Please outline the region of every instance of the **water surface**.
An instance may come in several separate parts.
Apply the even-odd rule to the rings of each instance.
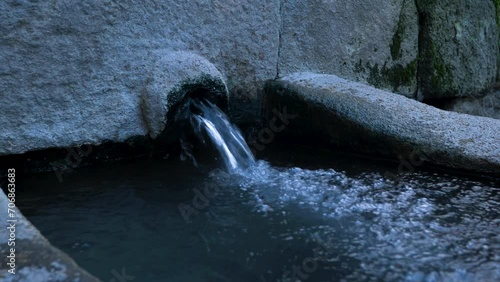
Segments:
[[[274,148],[255,165],[239,173],[229,174],[222,169],[211,166],[196,167],[179,159],[102,165],[74,171],[59,183],[55,174],[38,174],[22,180],[18,201],[22,211],[54,245],[70,255],[81,266],[104,281],[113,280],[112,270],[135,277],[134,281],[500,281],[500,249],[499,180],[478,179],[419,170],[401,177],[398,184],[383,177],[386,171],[396,172],[397,164],[331,154],[310,149],[288,148]]]

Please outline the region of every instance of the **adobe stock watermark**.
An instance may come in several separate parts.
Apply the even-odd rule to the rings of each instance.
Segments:
[[[328,236],[328,242],[323,241],[319,238],[314,238],[313,241],[317,244],[313,251],[314,255],[311,257],[307,257],[302,260],[299,264],[292,265],[290,270],[286,270],[282,275],[282,278],[291,279],[291,281],[306,281],[311,278],[314,273],[320,269],[320,263],[325,262],[325,263],[330,262],[333,260],[337,260],[340,258],[326,257],[325,254],[328,253],[327,249],[330,242],[331,245],[332,238]],[[347,264],[343,263],[341,267],[346,269],[348,268]],[[335,281],[334,277],[332,277],[332,281]]]
[[[83,158],[89,156],[92,152],[92,145],[84,145],[74,148],[67,148],[67,153],[65,159],[62,161],[56,161],[51,163],[52,168],[58,178],[59,182],[63,182],[63,175],[73,172],[73,170],[81,164],[83,160]],[[84,151],[83,147],[86,147]]]
[[[269,145],[275,138],[275,134],[279,133],[285,130],[288,125],[289,125],[291,120],[295,119],[299,115],[288,113],[285,105],[280,112],[277,108],[272,108],[273,117],[269,121],[269,123],[267,127],[261,129],[257,134],[257,136],[250,136],[247,138],[248,142],[253,154],[255,155],[257,151],[263,151],[267,145]]]
[[[126,272],[126,270],[124,266],[119,273],[116,269],[114,269],[110,272],[113,276],[113,278],[108,282],[122,282],[133,281],[135,278],[135,276],[128,275]]]
[[[178,207],[181,215],[187,224],[191,223],[194,217],[198,216],[201,212],[208,208],[210,204],[210,200],[216,197],[219,192],[219,189],[216,185],[213,190],[208,187],[206,187],[202,190],[196,188],[192,190],[194,194],[191,203],[180,203]]]
[[[413,173],[416,167],[422,166],[427,159],[426,155],[422,152],[418,150],[413,150],[408,156],[408,158],[405,158],[401,155],[398,156],[399,162],[400,160],[396,173],[390,172],[392,171],[387,171],[384,173],[384,177],[398,183],[400,175],[407,173]]]

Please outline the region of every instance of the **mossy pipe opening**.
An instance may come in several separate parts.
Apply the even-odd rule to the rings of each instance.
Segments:
[[[229,128],[218,128],[224,130],[233,130],[232,136],[240,134],[239,131],[234,132],[233,126],[228,126],[228,120],[222,109],[227,110],[227,98],[221,93],[216,93],[211,89],[197,85],[192,85],[179,102],[172,106],[167,114],[167,124],[164,131],[156,138],[155,142],[160,149],[158,153],[167,153],[172,156],[179,156],[183,159],[192,161],[194,165],[202,164],[206,164],[210,165],[214,159],[218,159],[220,154],[215,152],[219,149],[216,143],[207,142],[208,138],[202,129],[203,125],[199,123],[201,117],[211,119],[210,123],[224,119],[222,123]],[[233,164],[227,169],[234,169],[234,166],[239,164]],[[246,144],[241,136],[240,143]]]
[[[164,105],[148,103],[149,106],[160,111],[164,111],[162,116],[159,116],[164,123],[159,129],[158,125],[156,128],[161,130],[154,135],[150,135],[154,140],[158,153],[163,152],[178,154],[181,148],[180,139],[189,140],[194,140],[190,120],[192,109],[190,105],[192,100],[206,100],[211,102],[224,111],[228,110],[228,93],[226,85],[222,79],[216,77],[202,76],[195,81],[184,83],[177,87],[174,87],[168,94],[164,96]]]
[[[178,122],[187,117],[187,115],[191,110],[189,106],[189,101],[193,99],[197,100],[206,99],[214,104],[223,111],[227,111],[228,107],[228,101],[227,96],[222,93],[218,91],[217,87],[213,87],[209,88],[203,85],[186,85],[187,90],[180,101],[174,104],[167,113],[167,128],[174,125]]]
[[[154,53],[156,57],[153,68],[155,70],[148,79],[142,93],[142,104],[141,108],[144,121],[148,129],[149,136],[153,139],[172,139],[167,135],[171,130],[168,128],[174,125],[175,114],[181,105],[190,97],[203,97],[220,107],[221,109],[226,110],[228,102],[228,91],[224,77],[213,64],[206,59],[196,54],[188,52],[174,52],[166,50],[161,50]]]

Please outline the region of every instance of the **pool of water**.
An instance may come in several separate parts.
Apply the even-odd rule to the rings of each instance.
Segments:
[[[60,183],[54,173],[39,174],[20,179],[18,201],[21,211],[52,243],[75,259],[78,264],[104,281],[385,281],[500,281],[500,187],[498,179],[474,178],[420,170],[400,177],[398,183],[384,178],[385,171],[395,172],[398,164],[340,155],[305,148],[274,148],[252,167],[233,175],[213,166],[196,167],[180,160],[146,161],[102,165],[73,171]],[[115,276],[125,274],[127,279]]]

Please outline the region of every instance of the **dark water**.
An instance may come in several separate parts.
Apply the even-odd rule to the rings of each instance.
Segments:
[[[60,184],[54,174],[41,174],[22,180],[18,201],[22,211],[54,245],[72,256],[78,264],[104,281],[500,281],[500,249],[499,184],[497,180],[480,180],[418,170],[402,177],[397,185],[381,176],[388,170],[395,171],[398,165],[330,154],[309,149],[287,148],[273,148],[263,161],[239,174],[230,175],[222,170],[206,166],[197,168],[186,162],[172,160],[114,164],[73,171]],[[126,273],[131,280],[118,280],[113,273]]]

